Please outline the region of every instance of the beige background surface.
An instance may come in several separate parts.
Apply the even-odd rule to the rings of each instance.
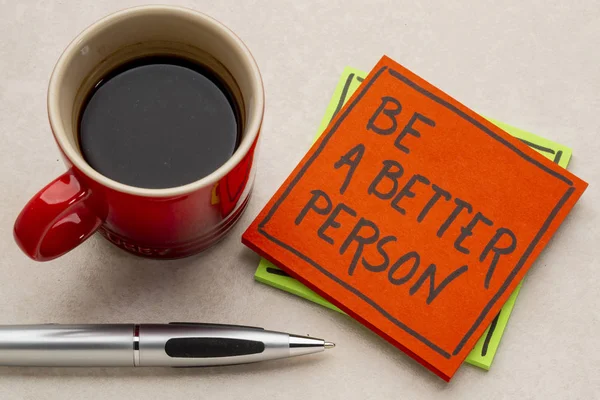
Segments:
[[[0,0],[0,188],[3,206],[0,216],[0,324],[54,322],[59,323],[204,321],[247,324],[320,336],[337,342],[338,348],[327,354],[247,366],[186,370],[160,369],[58,369],[0,368],[0,399],[225,399],[330,398],[339,399],[597,398],[600,388],[598,337],[600,331],[598,263],[599,229],[600,75],[600,6],[597,0],[557,1],[340,1],[277,0],[261,1],[181,1],[177,3],[203,11],[224,22],[240,35],[253,52],[263,73],[267,102],[255,194],[245,215],[225,242],[199,256],[175,262],[141,260],[116,249],[97,236],[63,258],[44,264],[34,263],[21,254],[12,240],[12,224],[21,207],[37,190],[64,170],[48,128],[45,105],[46,86],[54,63],[67,43],[90,23],[111,12],[141,2],[129,0],[82,1],[52,0]],[[323,308],[252,281],[258,257],[240,244],[240,235],[307,150],[339,76],[346,64],[368,71],[384,52],[479,112],[571,146],[574,152],[570,169],[592,185],[529,273],[491,372],[464,365],[448,385],[356,322]]]

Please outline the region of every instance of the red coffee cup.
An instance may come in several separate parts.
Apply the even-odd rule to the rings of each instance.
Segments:
[[[185,257],[206,249],[224,236],[238,219],[246,207],[251,191],[254,173],[254,155],[264,112],[264,93],[259,70],[249,50],[233,32],[212,18],[188,9],[165,6],[144,6],[117,12],[91,25],[72,42],[60,57],[51,77],[48,92],[48,112],[51,128],[68,170],[36,194],[23,209],[15,222],[14,236],[21,249],[34,260],[45,261],[59,257],[79,245],[97,231],[114,244],[136,255],[164,259]],[[243,131],[239,147],[228,161],[210,175],[187,185],[165,189],[151,189],[129,186],[107,178],[96,171],[84,160],[78,147],[77,118],[86,96],[100,78],[115,67],[133,59],[156,54],[172,54],[194,59],[215,71],[228,83],[242,109]]]

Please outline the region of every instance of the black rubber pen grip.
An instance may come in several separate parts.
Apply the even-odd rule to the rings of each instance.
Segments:
[[[170,357],[177,358],[208,358],[229,357],[263,353],[265,349],[264,343],[259,341],[228,338],[204,337],[188,338],[177,338],[169,339],[165,345],[165,351]]]

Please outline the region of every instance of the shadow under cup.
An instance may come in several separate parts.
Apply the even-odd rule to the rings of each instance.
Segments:
[[[222,238],[243,212],[250,194],[253,180],[253,159],[263,115],[264,95],[260,73],[249,51],[237,36],[227,28],[206,15],[188,9],[165,6],[145,6],[122,11],[104,18],[88,28],[68,46],[57,63],[50,82],[48,97],[48,110],[51,127],[69,170],[37,194],[23,210],[15,225],[15,238],[22,249],[32,258],[41,261],[58,257],[79,244],[97,230],[113,243],[134,254],[156,258],[179,258],[199,252]],[[96,171],[84,160],[78,145],[78,119],[88,95],[99,81],[118,66],[147,56],[172,56],[186,59],[210,69],[226,84],[240,109],[241,139],[232,157],[210,175],[186,185],[163,189],[152,189],[129,186],[107,178]],[[52,211],[48,198],[63,190],[60,201],[65,209]],[[39,228],[33,225],[40,225],[39,210],[43,205],[45,215]],[[79,204],[66,204],[65,198],[70,196]]]

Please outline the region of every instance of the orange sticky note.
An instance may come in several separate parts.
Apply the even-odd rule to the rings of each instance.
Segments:
[[[508,298],[587,186],[585,182],[550,161],[435,87],[387,57],[383,57],[364,82],[243,235],[242,241],[447,381],[452,377],[478,339]]]

